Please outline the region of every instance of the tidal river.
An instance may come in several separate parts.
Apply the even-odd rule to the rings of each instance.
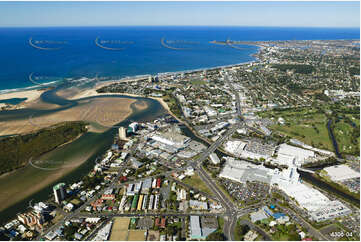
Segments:
[[[57,163],[66,168],[46,170],[39,169],[29,165],[5,176],[0,177],[0,224],[5,222],[20,212],[24,210],[32,203],[44,200],[52,196],[52,186],[59,182],[64,182],[68,184],[78,181],[81,177],[85,175],[93,168],[96,157],[102,154],[110,147],[113,142],[114,137],[118,132],[117,128],[110,128],[102,133],[89,132],[83,135],[78,139],[44,155],[39,159]],[[132,113],[124,120],[115,126],[127,126],[131,122],[140,122],[155,119],[166,114],[166,111],[158,101],[148,98],[134,97],[130,97],[122,95],[111,95],[114,97],[132,99],[137,101],[131,105]],[[41,117],[41,115],[47,114],[74,107],[78,105],[77,100],[70,101],[62,98],[56,95],[57,89],[45,92],[42,96],[42,101],[59,105],[56,109],[48,110],[43,110],[25,109],[0,112],[0,121],[9,121],[19,119],[25,119],[32,115],[35,117]],[[137,102],[142,102],[147,104],[147,108],[140,110],[135,107]],[[81,100],[100,98],[104,96],[82,98]],[[56,181],[53,177],[57,177]]]

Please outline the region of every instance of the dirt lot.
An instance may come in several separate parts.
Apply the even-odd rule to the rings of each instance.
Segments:
[[[145,239],[145,234],[146,230],[130,230],[129,233],[128,237],[128,241],[144,241]]]
[[[159,241],[160,239],[160,235],[159,231],[149,230],[148,233],[147,241]]]
[[[110,237],[110,241],[123,241],[127,240],[128,234],[128,228],[130,220],[130,218],[115,218],[114,221],[112,228],[112,231]]]

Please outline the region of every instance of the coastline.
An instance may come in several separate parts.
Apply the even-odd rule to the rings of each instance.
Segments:
[[[158,101],[165,110],[181,123],[187,126],[196,136],[200,138],[188,124],[188,123],[182,120],[172,113],[167,103],[160,97],[155,97],[123,93],[97,93],[96,90],[106,85],[110,85],[111,83],[128,82],[141,78],[143,78],[147,75],[143,75],[140,77],[138,76],[132,77],[128,77],[124,79],[105,81],[100,81],[96,83],[95,87],[86,89],[69,98],[70,100],[79,99],[87,97],[111,95],[122,95],[132,97],[140,97],[152,99]],[[20,196],[18,191],[11,191],[12,195],[7,192],[4,197],[15,197],[16,193],[18,197],[10,202],[3,201],[1,210],[4,210],[4,207],[8,207],[30,196],[34,193],[41,190],[52,182],[59,179],[72,171],[84,163],[92,154],[89,154],[82,157],[78,157],[73,160],[73,167],[65,167],[59,170],[49,177],[45,178],[42,177],[40,184],[31,187],[33,189],[21,189],[25,193]],[[38,90],[14,91],[7,93],[0,94],[0,98],[6,99],[24,97],[30,98],[17,105],[22,105],[37,100],[46,89],[44,87],[42,90]],[[205,70],[209,70],[243,65],[255,62],[256,61],[251,61],[223,66],[210,67],[190,70],[185,70],[176,72],[158,73],[158,75],[168,75],[182,73],[186,73]],[[17,173],[22,172],[28,172],[34,168],[29,169],[23,168],[0,177],[1,180],[12,178],[10,183],[18,183],[13,180]],[[122,120],[123,120],[131,114],[128,112]],[[8,186],[8,182],[2,182],[2,184]],[[207,141],[202,138],[205,142],[209,144],[209,141]],[[23,178],[27,177],[25,173]],[[39,177],[35,177],[36,179],[40,179]],[[25,181],[24,184],[28,184]]]
[[[210,67],[203,67],[201,68],[184,70],[168,72],[159,72],[155,74],[143,74],[137,75],[120,77],[118,80],[101,81],[97,81],[96,84],[100,86],[96,88],[99,88],[105,85],[108,85],[112,83],[127,82],[136,81],[140,79],[146,78],[148,76],[157,76],[168,75],[185,74],[200,71],[205,71],[217,69],[222,68],[227,68],[254,63],[260,61],[254,55],[258,54],[260,50],[265,47],[255,44],[251,46],[257,46],[258,48],[256,52],[249,55],[254,59],[254,60],[226,65],[222,65]],[[44,92],[50,87],[46,85],[55,84],[56,86],[56,82],[50,82],[43,84],[37,84],[33,86],[21,88],[9,89],[0,90],[0,100],[5,99],[10,99],[6,97],[13,98],[19,96],[25,97],[29,96],[29,100],[26,100],[18,104],[19,105],[32,101],[36,100],[35,96],[37,92]],[[69,100],[77,99],[77,97],[73,97]]]

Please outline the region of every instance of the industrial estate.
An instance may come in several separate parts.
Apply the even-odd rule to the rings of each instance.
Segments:
[[[1,239],[24,240],[93,240],[97,241],[114,240],[121,241],[228,240],[351,240],[360,241],[360,165],[359,154],[360,138],[359,134],[360,122],[359,103],[360,99],[359,40],[325,41],[225,42],[220,44],[258,46],[257,61],[238,65],[175,73],[166,73],[134,79],[115,81],[96,90],[99,93],[110,95],[119,93],[162,100],[169,113],[155,119],[142,122],[131,121],[126,125],[109,127],[115,130],[114,142],[107,151],[96,159],[90,173],[73,184],[62,182],[54,186],[50,198],[45,201],[34,201],[26,211],[21,211],[1,227]]]

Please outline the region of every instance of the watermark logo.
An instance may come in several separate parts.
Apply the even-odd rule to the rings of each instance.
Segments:
[[[34,168],[45,171],[53,171],[61,169],[68,168],[76,167],[76,165],[72,164],[67,164],[65,161],[61,160],[34,160],[31,158],[30,157],[28,164]]]
[[[119,51],[124,50],[130,45],[134,44],[134,42],[132,41],[113,40],[103,40],[99,38],[101,37],[97,37],[94,42],[95,42],[96,46],[106,50]]]
[[[29,74],[28,79],[31,83],[36,85],[37,86],[42,87],[47,86],[47,87],[52,85],[61,80],[63,80],[63,78],[61,77],[37,75],[33,72]]]
[[[65,45],[69,43],[67,41],[51,40],[34,40],[31,36],[28,41],[29,45],[37,49],[42,50],[58,50],[60,49]]]
[[[160,42],[163,47],[174,50],[187,50],[192,49],[196,46],[200,44],[199,42],[184,40],[166,40],[166,38],[164,37],[162,38],[161,38]]]
[[[40,128],[44,128],[51,125],[55,124],[58,121],[56,120],[49,120],[49,117],[45,118],[40,116],[39,117],[35,117],[34,118],[35,114],[33,114],[29,116],[28,121],[33,127]]]

